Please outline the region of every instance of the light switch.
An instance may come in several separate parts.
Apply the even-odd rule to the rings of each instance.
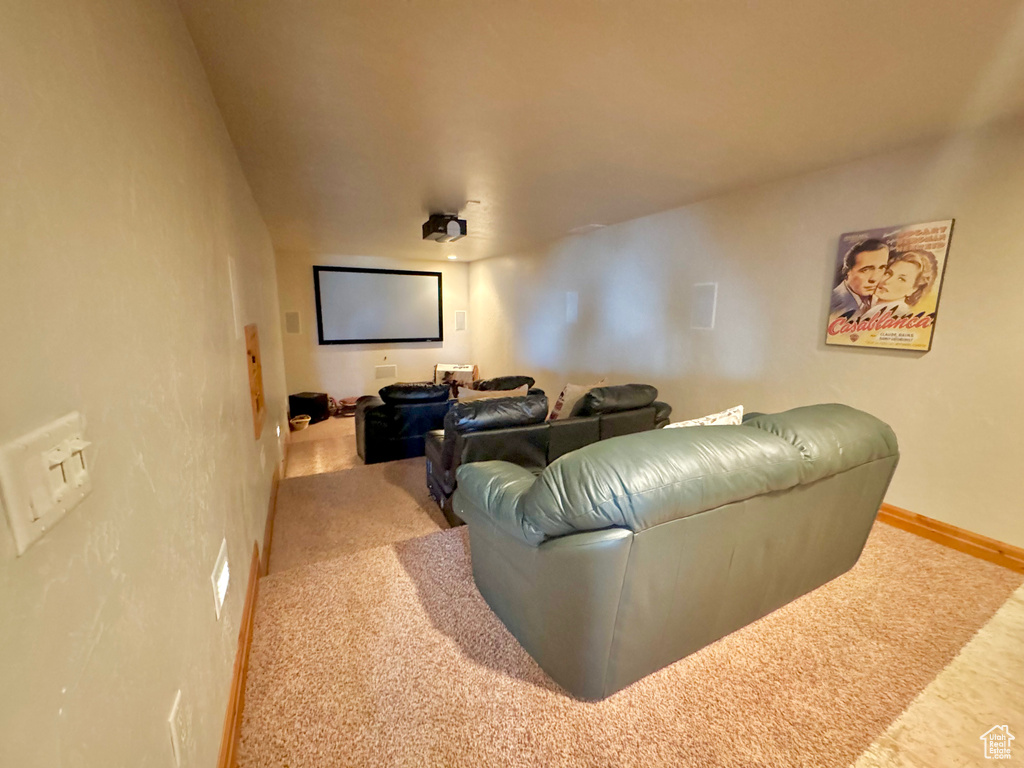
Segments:
[[[91,479],[87,469],[90,463],[88,456],[89,443],[84,440],[84,421],[78,413],[72,413],[0,448],[0,491],[19,555],[61,519],[91,491]]]
[[[88,466],[86,456],[86,449],[92,445],[80,436],[71,438],[68,442],[68,457],[64,463],[64,470],[67,482],[75,488],[81,488],[89,481],[88,474]]]

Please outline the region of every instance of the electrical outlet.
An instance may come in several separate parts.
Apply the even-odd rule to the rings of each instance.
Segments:
[[[228,588],[230,576],[227,554],[227,546],[226,539],[223,539],[215,564],[211,577],[214,596],[216,614],[218,621],[221,617],[222,609]]]
[[[179,768],[183,765],[184,757],[184,746],[189,742],[190,736],[188,724],[189,719],[182,701],[182,693],[180,688],[176,693],[168,721],[172,749],[175,765]]]

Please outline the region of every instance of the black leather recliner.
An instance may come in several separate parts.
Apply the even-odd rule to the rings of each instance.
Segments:
[[[428,382],[390,384],[379,391],[379,397],[365,396],[358,399],[355,411],[357,452],[366,464],[371,464],[425,455],[424,438],[428,431],[442,428],[445,415],[456,400],[449,399],[449,384],[436,384]],[[533,388],[534,378],[526,376],[503,376],[491,379],[473,381],[473,388],[482,391],[499,391],[515,389],[527,384],[530,394],[543,394],[543,390]]]
[[[426,478],[428,490],[452,524],[462,523],[452,512],[451,499],[456,487],[455,470],[465,463],[496,460],[507,461],[538,473],[562,455],[607,438],[663,427],[669,422],[671,406],[656,400],[657,390],[649,385],[629,384],[591,389],[574,407],[569,418],[547,422],[548,402],[544,395],[471,401],[454,404],[444,419],[444,428],[429,432],[426,437]]]
[[[445,415],[456,401],[449,399],[449,388],[447,384],[436,385],[430,382],[394,384],[381,389],[378,396],[363,396],[357,401],[355,417],[357,452],[364,463],[371,464],[425,455],[424,441],[426,432],[443,427]]]

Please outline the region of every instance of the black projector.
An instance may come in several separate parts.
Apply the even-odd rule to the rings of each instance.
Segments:
[[[445,243],[452,242],[467,235],[467,220],[459,219],[456,214],[431,214],[428,220],[422,226],[423,239]]]

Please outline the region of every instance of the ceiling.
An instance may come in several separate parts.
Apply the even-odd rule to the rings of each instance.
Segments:
[[[804,172],[927,139],[1024,111],[1024,7],[1021,0],[791,0],[768,2],[549,0],[179,0],[236,149],[278,250],[438,259],[453,253],[464,261],[516,251],[594,225],[609,224],[683,205],[731,189]],[[462,212],[471,235],[451,246],[421,241],[420,226],[431,211]]]

